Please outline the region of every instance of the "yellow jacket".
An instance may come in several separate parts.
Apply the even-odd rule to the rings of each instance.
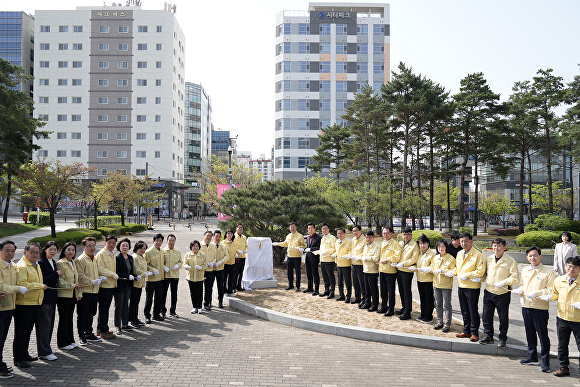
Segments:
[[[428,248],[426,252],[422,252],[416,263],[417,271],[417,282],[433,282],[434,278],[432,270],[433,270],[433,265],[432,263],[436,253]],[[432,272],[428,273],[417,270],[420,268],[430,268]]]
[[[145,275],[147,268],[147,263],[144,257],[136,253],[133,253],[133,263],[135,276],[141,275],[143,277],[139,280],[134,279],[133,286],[137,288],[144,288],[146,280]]]
[[[200,252],[204,254],[206,261],[206,263],[210,263],[216,264],[214,263],[217,262],[216,256],[217,258],[217,251],[215,243],[211,242],[207,245],[206,246],[205,242],[201,242],[201,245]],[[212,271],[214,270],[214,268],[207,265],[206,269],[205,267],[205,272]]]
[[[20,286],[17,285],[18,277],[18,271],[16,265],[16,263],[12,262],[9,267],[7,263],[0,259],[0,290],[6,292],[8,295],[4,298],[0,299],[0,311],[6,311],[15,309],[16,296],[20,289]]]
[[[153,273],[155,269],[159,271],[158,275],[153,274],[145,279],[149,282],[155,282],[163,280],[164,276],[164,263],[162,251],[154,246],[147,249],[143,257],[144,257],[147,263],[147,270]]]
[[[227,259],[229,259],[227,247],[221,244],[221,243],[216,245],[215,242],[211,242],[216,246],[216,262],[221,261],[221,263],[218,267],[214,265],[213,270],[216,271],[221,271],[224,269],[224,265]]]
[[[471,278],[480,278],[483,280],[486,270],[486,261],[481,252],[472,247],[468,254],[463,250],[459,251],[456,258],[456,265],[455,274],[458,278],[458,286],[461,288],[467,288],[476,289],[481,288],[481,282],[475,282],[471,281]],[[467,276],[467,280],[465,281],[459,278],[462,274]]]
[[[77,299],[82,297],[82,288],[74,290],[75,284],[79,284],[77,264],[74,259],[69,263],[66,258],[62,258],[56,262],[56,266],[57,270],[62,270],[63,274],[59,277],[58,281],[58,285],[57,296],[60,298],[73,298],[75,295]],[[73,267],[70,266],[72,262]]]
[[[432,259],[432,267],[433,271],[441,268],[442,272],[438,274],[433,274],[433,287],[440,289],[453,289],[453,277],[449,277],[445,276],[445,273],[455,270],[456,260],[451,254],[447,254],[443,257],[438,254]]]
[[[238,253],[238,258],[246,258],[246,256],[245,251],[249,249],[248,248],[247,239],[245,235],[241,235],[237,233],[234,233],[234,243],[236,252],[241,251],[242,253],[243,254]]]
[[[558,300],[557,317],[572,322],[580,322],[580,309],[577,309],[572,306],[575,303],[580,302],[580,276],[578,276],[574,282],[570,285],[568,281],[567,275],[557,277],[554,281],[552,299],[554,300]]]
[[[41,305],[44,297],[44,290],[43,277],[39,263],[35,266],[24,257],[16,263],[18,274],[17,286],[25,286],[28,290],[24,295],[18,293],[16,297],[16,305]]]
[[[108,278],[100,284],[100,288],[117,288],[117,281],[114,277],[118,277],[116,273],[116,256],[105,248],[98,252],[95,258],[97,262],[98,267],[99,271],[99,276],[104,276]]]
[[[234,265],[235,263],[235,255],[237,252],[234,245],[233,241],[230,241],[226,239],[225,239],[220,242],[220,244],[225,248],[227,252],[226,261],[222,263],[229,265]]]
[[[497,263],[495,261],[495,255],[491,255],[486,258],[486,287],[485,289],[491,293],[499,295],[504,294],[511,291],[512,287],[520,282],[519,273],[517,263],[514,259],[505,253],[504,253]],[[494,284],[501,281],[504,281],[504,288],[499,288],[495,287]]]
[[[366,246],[366,240],[363,234],[358,238],[354,237],[352,239],[350,256],[353,257],[358,258],[362,258],[363,251],[365,244]],[[354,265],[361,265],[363,264],[362,259],[357,259],[351,258],[351,264]]]
[[[306,246],[303,235],[297,232],[288,234],[284,242],[279,243],[278,246],[283,247],[287,247],[287,255],[291,258],[301,258],[302,254],[296,247],[302,248],[306,248]]]
[[[408,267],[415,266],[420,254],[420,249],[417,243],[412,239],[405,245],[403,240],[399,242],[402,250],[401,253],[401,257],[398,264],[403,263],[403,268],[398,268],[398,272],[399,271],[411,273],[413,272]]]
[[[345,237],[342,242],[338,239],[336,239],[335,246],[335,250],[337,254],[336,263],[338,267],[349,267],[352,265],[351,260],[349,260],[342,258],[345,255],[349,255],[351,250],[351,241]]]
[[[164,266],[166,266],[171,270],[168,272],[163,271],[164,275],[164,278],[179,278],[179,270],[182,266],[182,255],[180,251],[176,248],[171,249],[171,250],[166,247],[161,250],[163,255]],[[173,269],[176,264],[178,265],[178,269],[175,270]]]
[[[520,276],[521,280],[520,287],[523,291],[520,295],[520,300],[522,307],[545,310],[549,310],[549,302],[541,300],[538,298],[543,295],[552,295],[554,282],[556,275],[554,271],[546,267],[540,263],[535,269],[530,265],[523,268]],[[533,292],[537,296],[532,299],[526,295]]]
[[[391,274],[395,274],[397,272],[397,268],[392,266],[391,263],[397,263],[400,261],[402,248],[395,238],[392,238],[387,241],[382,240],[381,245],[381,254],[379,266],[379,272]]]
[[[365,243],[363,250],[363,254],[362,255],[364,260],[363,263],[363,272],[366,273],[373,274],[378,273],[378,263],[380,259],[381,247],[379,243],[374,241],[370,244]]]
[[[204,254],[200,250],[196,256],[190,250],[185,256],[183,260],[183,264],[191,267],[188,271],[186,268],[187,274],[187,278],[189,281],[196,282],[204,281],[205,277],[205,270],[207,267],[207,262]],[[201,266],[201,271],[195,268],[196,265]]]
[[[83,285],[82,291],[85,293],[96,294],[99,290],[99,286],[93,286],[93,280],[100,278],[96,257],[90,258],[84,251],[79,257],[75,259],[79,282]]]
[[[327,236],[322,235],[320,246],[320,262],[335,262],[335,258],[331,255],[335,253],[335,243],[337,239],[329,233]]]

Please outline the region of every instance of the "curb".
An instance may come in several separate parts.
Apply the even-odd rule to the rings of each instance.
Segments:
[[[277,323],[298,328],[320,333],[331,334],[338,336],[367,341],[377,342],[386,344],[401,345],[427,349],[465,353],[525,358],[528,352],[526,347],[507,344],[507,348],[501,349],[495,345],[481,345],[460,339],[433,337],[414,334],[356,327],[342,324],[326,322],[287,314],[256,306],[235,297],[228,297],[227,302],[231,308],[258,318]]]

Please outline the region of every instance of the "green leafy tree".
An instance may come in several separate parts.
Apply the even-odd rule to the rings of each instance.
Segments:
[[[445,221],[444,216],[448,203],[452,202],[457,204],[460,193],[460,187],[449,187],[447,183],[437,181],[435,184],[434,193],[432,202],[434,207],[435,213],[439,222],[439,230],[443,229],[442,228],[442,223]],[[450,208],[446,210],[450,212]],[[450,225],[448,229],[451,229]]]
[[[550,211],[549,192],[552,192],[552,209],[556,210],[559,212],[565,212],[571,210],[570,189],[562,187],[562,181],[554,181],[549,188],[548,183],[544,184],[532,184],[532,204],[533,208],[542,210],[544,212],[551,213]]]
[[[318,136],[320,142],[320,146],[316,148],[316,154],[312,158],[313,163],[309,165],[311,170],[318,172],[326,168],[330,168],[331,172],[335,175],[337,180],[340,180],[340,175],[347,170],[345,162],[347,160],[351,146],[350,140],[351,134],[350,128],[337,124],[335,124],[322,129],[322,133]]]
[[[480,205],[481,212],[485,215],[485,228],[487,231],[487,226],[490,219],[494,217],[501,217],[504,229],[505,228],[506,216],[513,213],[518,210],[518,208],[515,203],[504,195],[498,192],[492,192],[488,191],[483,196]]]

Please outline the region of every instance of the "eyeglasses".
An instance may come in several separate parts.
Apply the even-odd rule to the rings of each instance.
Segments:
[[[28,253],[32,255],[38,255],[41,253],[38,251],[34,251],[28,250]]]
[[[580,267],[573,265],[566,265],[565,268],[567,270],[573,270],[580,269]]]

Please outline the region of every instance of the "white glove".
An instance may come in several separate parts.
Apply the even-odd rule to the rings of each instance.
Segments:
[[[514,289],[512,290],[512,294],[517,295],[521,295],[523,293],[523,289],[520,287],[521,288]]]
[[[432,272],[435,274],[439,274],[442,273],[442,269],[436,269]]]
[[[107,277],[103,276],[101,276],[98,278],[102,281],[108,280],[107,279]]]
[[[163,268],[165,272],[169,272],[170,271],[169,267],[165,266],[163,266]]]
[[[411,266],[410,265],[409,270],[414,272],[416,269],[416,267],[415,266]]]
[[[346,260],[350,260],[350,256],[348,255],[344,255],[342,258]]]
[[[498,281],[500,282],[496,282],[494,285],[495,287],[500,288],[504,287],[505,286],[505,282],[503,281]]]
[[[538,297],[540,298],[538,299],[545,301],[552,301],[553,299],[552,295],[543,295]]]
[[[214,265],[214,263],[212,262],[207,262],[208,267],[213,267]]]
[[[191,266],[187,265],[182,266],[187,270],[189,271],[191,268]]]
[[[91,282],[93,282],[93,286],[99,286],[101,282],[101,280],[100,279],[96,279]]]
[[[391,262],[391,266],[393,267],[397,267],[398,264],[393,262],[392,264]]]
[[[338,256],[336,255],[338,254],[334,253],[330,255],[332,256],[331,257],[335,258]]]
[[[430,274],[432,269],[429,267],[425,267],[427,268],[424,268],[423,272],[428,274],[429,272]]]
[[[23,295],[29,290],[26,287],[22,286],[20,286],[19,292]]]
[[[222,265],[222,261],[221,260],[217,262],[216,263],[216,267],[218,267]]]
[[[237,253],[235,254],[235,258],[238,258],[239,257]]]
[[[113,278],[116,280],[120,277],[116,274],[114,274]]]
[[[134,278],[138,281],[140,281],[142,279],[142,275],[138,275],[138,276]]]
[[[296,247],[294,248],[299,251],[301,253],[305,252],[304,251],[304,248]]]
[[[159,275],[159,272],[156,268],[153,272],[154,275]]]
[[[248,252],[247,248],[244,252],[244,254],[247,254]]]
[[[320,255],[324,256],[327,255],[327,252],[325,251],[320,254]]]
[[[356,260],[359,261],[360,261],[364,258],[361,256],[356,256]]]
[[[304,252],[308,252],[306,253],[311,252],[311,248],[308,248],[304,249]]]
[[[447,277],[453,277],[454,275],[454,271],[451,270],[445,273],[446,278]]]
[[[467,279],[467,276],[466,275],[463,275],[459,276],[460,279],[464,281],[468,280]]]
[[[477,283],[481,282],[481,278],[477,277],[473,278],[470,279],[470,280],[475,283]]]
[[[525,295],[527,296],[527,297],[531,299],[537,298],[536,297],[536,296],[535,292],[531,292]]]
[[[148,277],[152,275],[153,275],[153,273],[149,271],[146,271],[146,272],[145,276]]]
[[[242,250],[238,250],[237,252],[240,256],[241,254],[242,256],[243,252]]]
[[[175,266],[174,264],[173,270],[178,270],[179,269],[179,265],[177,263]]]
[[[202,270],[202,267],[200,265],[196,265],[195,268],[198,270]]]
[[[398,267],[399,269],[404,267],[404,264],[402,263],[397,263],[396,265],[397,269]]]
[[[129,280],[132,281],[135,279],[133,275],[129,275]]]
[[[278,246],[279,243],[277,242],[272,242],[272,246]]]
[[[573,304],[573,307],[576,309],[580,309],[580,302],[577,302]]]

